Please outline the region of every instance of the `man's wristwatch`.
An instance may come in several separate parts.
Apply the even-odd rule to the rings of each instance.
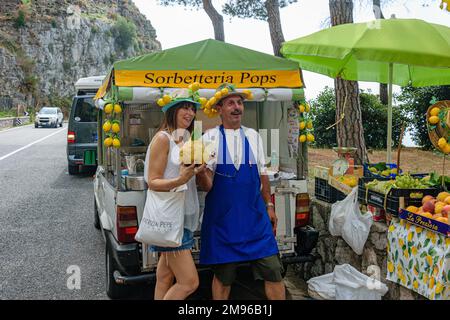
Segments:
[[[266,204],[266,208],[272,207],[273,209],[275,207],[274,203],[270,202],[267,202]]]

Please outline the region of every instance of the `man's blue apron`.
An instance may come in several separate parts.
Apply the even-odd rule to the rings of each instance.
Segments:
[[[223,126],[220,126],[218,161],[214,177],[212,188],[206,196],[204,212],[202,222],[200,264],[218,264],[253,260],[270,256],[278,253],[278,247],[272,230],[272,226],[260,190],[261,183],[256,161],[241,127],[240,131],[244,144],[243,160],[238,170],[235,168],[227,149],[226,138]],[[227,161],[222,161],[225,154]]]

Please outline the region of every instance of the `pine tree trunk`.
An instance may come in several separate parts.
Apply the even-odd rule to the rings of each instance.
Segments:
[[[339,147],[356,147],[355,164],[361,164],[367,161],[367,151],[365,143],[359,95],[359,87],[357,81],[348,81],[340,79],[335,79],[336,111],[336,120],[340,122],[337,125],[337,143]],[[353,23],[353,0],[329,0],[329,4],[331,20],[333,26],[346,23]],[[342,115],[344,115],[343,121],[340,121]]]
[[[285,41],[282,30],[280,16],[279,8],[279,4],[278,0],[265,0],[265,7],[267,11],[269,27],[272,45],[273,47],[274,55],[278,56],[282,56],[280,52],[281,47],[283,42]]]
[[[214,7],[211,0],[203,0],[203,7],[205,11],[208,15],[212,22],[214,30],[215,39],[221,41],[225,42],[224,27],[223,18],[222,16]]]
[[[376,19],[385,19],[382,11],[381,8],[380,0],[373,0],[373,10],[375,18]],[[386,84],[381,84],[380,82],[380,92],[379,97],[382,104],[387,105],[388,103],[388,89]]]

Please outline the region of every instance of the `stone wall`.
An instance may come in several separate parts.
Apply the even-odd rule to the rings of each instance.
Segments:
[[[30,118],[29,116],[26,116],[17,118],[16,117],[4,118],[0,119],[0,129],[10,128],[11,127],[15,126],[17,122],[14,120],[19,118],[23,126],[23,124],[27,124],[30,122]]]
[[[374,222],[371,228],[370,233],[361,256],[357,255],[341,236],[335,237],[330,234],[328,230],[328,224],[332,205],[319,200],[313,199],[310,209],[312,224],[315,229],[319,231],[319,240],[317,245],[313,252],[320,257],[313,263],[300,264],[295,267],[300,277],[306,280],[324,274],[333,272],[334,267],[337,265],[348,263],[363,273],[370,275],[371,273],[367,272],[369,266],[374,265],[378,267],[381,273],[380,280],[388,286],[389,290],[383,299],[394,300],[399,300],[426,299],[414,292],[404,287],[390,281],[386,280],[387,270],[387,236],[388,226],[386,222]]]

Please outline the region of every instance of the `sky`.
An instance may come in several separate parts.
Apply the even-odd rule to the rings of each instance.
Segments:
[[[164,7],[159,5],[157,0],[132,0],[139,9],[150,21],[156,31],[157,39],[162,44],[162,50],[214,37],[212,23],[203,9],[197,11],[179,6]],[[286,41],[292,40],[313,33],[329,26],[329,13],[328,0],[298,0],[298,2],[284,8],[280,9],[280,13],[283,33]],[[267,22],[253,19],[241,19],[224,16],[225,41],[229,43],[266,53],[273,54],[272,46]],[[450,27],[450,13],[439,8],[440,0],[397,0],[385,1],[381,0],[384,17],[388,18],[393,14],[398,18],[416,18]],[[310,100],[315,98],[326,86],[333,87],[334,83],[332,78],[303,70],[306,98]],[[355,5],[353,14],[354,22],[364,22],[373,20],[374,16],[371,5],[372,1],[354,1]],[[378,83],[359,82],[360,89],[369,90],[376,94],[380,93]],[[213,0],[213,4],[219,12],[225,0]],[[405,141],[405,145],[413,145],[409,133]],[[394,86],[394,93],[399,92],[399,87]],[[423,7],[422,2],[427,2],[429,6]],[[366,3],[361,5],[357,3]]]

